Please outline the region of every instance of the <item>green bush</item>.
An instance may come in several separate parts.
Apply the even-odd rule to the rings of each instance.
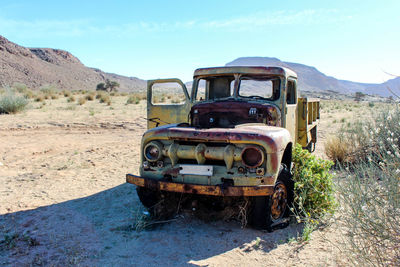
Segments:
[[[16,83],[13,84],[13,89],[14,89],[19,93],[23,94],[24,93],[28,90],[27,86],[25,84],[16,82]]]
[[[293,181],[295,182],[294,189],[294,201],[293,206],[291,209],[295,214],[298,222],[302,221],[306,223],[305,229],[312,229],[319,224],[320,220],[327,214],[333,214],[336,207],[335,193],[333,183],[333,175],[329,172],[334,162],[317,158],[306,150],[302,149],[301,145],[297,144],[293,151]]]
[[[5,94],[0,97],[0,113],[13,114],[21,111],[24,110],[28,103],[27,99],[25,97],[17,95],[14,91],[8,90]]]

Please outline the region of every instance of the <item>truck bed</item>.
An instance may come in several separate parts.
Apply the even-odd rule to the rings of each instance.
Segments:
[[[317,139],[316,131],[320,118],[320,100],[315,98],[298,98],[298,138],[297,142],[304,147],[308,147],[312,143],[316,143]]]

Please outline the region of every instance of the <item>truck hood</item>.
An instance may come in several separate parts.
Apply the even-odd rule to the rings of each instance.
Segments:
[[[143,137],[145,143],[153,140],[164,139],[178,141],[183,141],[207,143],[207,142],[230,143],[257,144],[263,146],[267,153],[274,153],[282,151],[290,141],[290,134],[286,129],[278,127],[254,123],[246,124],[237,125],[233,128],[215,128],[203,129],[183,126],[179,124],[172,124],[154,128],[146,132]]]

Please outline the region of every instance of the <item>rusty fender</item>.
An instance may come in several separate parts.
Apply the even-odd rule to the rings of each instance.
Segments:
[[[130,174],[126,174],[126,182],[133,184],[140,187],[145,187],[154,190],[159,191],[157,190],[165,191],[195,194],[217,196],[263,196],[272,195],[274,187],[272,186],[260,185],[262,186],[233,186],[211,185],[205,185],[187,184],[171,182],[166,181],[147,178],[142,177]]]

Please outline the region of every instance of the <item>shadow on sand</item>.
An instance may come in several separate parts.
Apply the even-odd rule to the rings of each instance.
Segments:
[[[187,215],[174,221],[151,230],[139,232],[132,230],[135,212],[140,206],[135,189],[132,185],[123,184],[84,198],[76,199],[35,209],[0,215],[0,265],[20,266],[25,265],[55,265],[112,266],[116,265],[139,266],[193,266],[188,262],[197,262],[239,248],[244,255],[253,250],[261,249],[266,253],[276,248],[279,244],[287,242],[289,238],[298,236],[301,232],[301,226],[295,225],[270,233],[266,233],[251,229],[241,229],[239,222],[228,222],[220,221],[208,223]]]

